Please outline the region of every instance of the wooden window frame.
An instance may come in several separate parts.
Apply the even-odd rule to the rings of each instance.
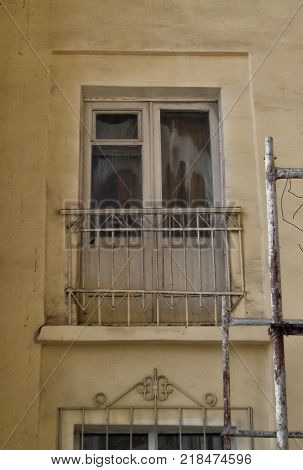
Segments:
[[[83,207],[90,209],[92,148],[93,145],[128,145],[141,146],[142,170],[142,187],[143,207],[162,207],[162,175],[160,110],[205,111],[209,112],[210,141],[213,181],[213,193],[214,206],[223,207],[224,203],[223,168],[220,147],[220,128],[217,102],[191,100],[161,101],[157,100],[127,101],[116,100],[108,101],[89,101],[84,103],[83,149],[82,168],[82,175],[80,179],[80,191]],[[96,139],[96,133],[95,118],[98,113],[106,114],[125,113],[138,114],[138,139]]]

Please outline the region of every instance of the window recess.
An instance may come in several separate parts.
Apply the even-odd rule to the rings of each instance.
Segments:
[[[83,171],[83,208],[60,211],[66,216],[67,272],[68,322],[73,324],[82,323],[106,325],[217,325],[220,321],[222,295],[228,296],[230,310],[234,308],[244,295],[241,238],[241,213],[240,208],[223,208],[222,165],[220,155],[217,104],[201,102],[100,102],[86,103],[85,112]]]

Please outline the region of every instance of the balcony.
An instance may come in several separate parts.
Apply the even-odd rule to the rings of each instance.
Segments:
[[[220,321],[222,296],[227,296],[230,310],[234,309],[244,295],[241,212],[241,208],[149,209],[64,209],[60,212],[65,218],[66,278],[67,323],[71,325],[127,326],[218,325]]]

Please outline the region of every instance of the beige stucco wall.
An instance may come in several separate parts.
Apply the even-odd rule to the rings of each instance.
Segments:
[[[33,334],[46,320],[59,322],[65,308],[63,293],[64,283],[63,221],[57,213],[64,201],[77,198],[79,181],[81,85],[221,87],[220,105],[222,110],[227,203],[241,205],[244,210],[244,254],[247,297],[238,314],[267,314],[269,310],[263,166],[263,140],[265,135],[273,135],[279,166],[302,166],[302,38],[302,12],[287,26],[298,5],[299,1],[205,1],[191,0],[145,1],[123,0],[86,1],[72,0],[15,1],[6,0],[0,10],[1,32],[0,97],[2,185],[1,190],[2,227],[1,244],[2,293],[1,322],[1,371],[3,387],[0,392],[1,414],[1,440],[7,448],[54,448],[56,438],[56,407],[70,405],[89,406],[94,394],[101,391],[114,396],[148,373],[155,367],[199,398],[202,392],[214,391],[222,404],[219,344],[146,342],[105,344],[95,339],[90,345],[35,344]],[[255,429],[269,429],[273,426],[271,352],[267,342],[238,344],[232,354],[232,405],[254,407]],[[281,221],[281,253],[285,318],[300,318],[302,274],[302,254],[299,248],[300,232]],[[298,360],[303,351],[301,339],[287,339],[286,344],[290,430],[303,429],[303,404],[300,400],[303,379]],[[302,184],[293,185],[302,193]],[[39,396],[39,386],[45,387]],[[257,446],[270,445],[264,441]],[[50,67],[51,79],[46,71]],[[294,449],[300,444],[292,442]]]

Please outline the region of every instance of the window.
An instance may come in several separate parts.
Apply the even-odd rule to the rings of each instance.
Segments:
[[[185,390],[181,386],[170,381],[168,377],[154,368],[153,373],[137,379],[124,392],[118,389],[116,397],[107,397],[104,393],[100,392],[95,395],[93,400],[96,406],[85,407],[80,406],[70,406],[58,409],[58,449],[180,449],[221,449],[223,445],[222,433],[223,427],[223,410],[222,405],[217,406],[217,396],[211,392],[204,393],[201,401]],[[249,407],[237,407],[232,409],[232,429],[252,429],[253,417],[253,410]],[[233,448],[251,448],[251,439],[236,439],[231,440]],[[198,394],[202,395],[199,387]]]
[[[217,107],[216,103],[166,102],[103,102],[86,104],[86,146],[84,162],[84,180],[83,193],[85,206],[91,208],[164,207],[181,207],[186,208],[222,206],[221,170],[219,152]]]
[[[205,434],[198,428],[186,426],[182,428],[182,433],[177,427],[171,426],[161,426],[149,428],[142,426],[134,426],[131,435],[128,428],[123,431],[123,426],[111,426],[111,430],[107,435],[104,429],[98,432],[98,426],[93,426],[84,431],[82,444],[84,450],[126,450],[130,449],[135,450],[219,450],[223,449],[223,436],[221,435],[222,429],[216,428],[208,428]],[[75,448],[81,448],[81,431],[80,426],[76,426],[75,431]]]

